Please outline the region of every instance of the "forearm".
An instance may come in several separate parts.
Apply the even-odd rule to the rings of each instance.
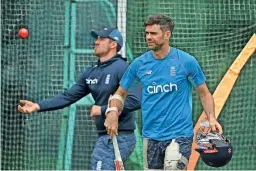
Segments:
[[[127,91],[121,87],[120,86],[113,96],[109,102],[109,108],[113,107],[117,108],[120,113],[123,109],[124,105],[124,101],[128,93],[128,91]]]
[[[129,113],[140,109],[140,105],[137,105],[133,107],[127,106],[125,103],[122,111],[122,113]],[[101,105],[101,113],[105,113],[107,109],[107,105],[103,105],[102,107]]]
[[[114,99],[110,100],[109,103],[109,107],[114,107],[118,108],[118,111],[122,111],[124,106],[122,101],[124,101],[126,97],[126,95],[121,93],[122,92],[116,91],[114,95],[118,95],[124,100]]]
[[[206,114],[207,114],[208,118],[213,117],[215,117],[215,111],[214,100],[211,94],[209,93],[206,94],[202,95],[201,94],[200,98],[202,105]]]
[[[88,94],[89,94],[89,91],[86,89],[87,88],[82,86],[82,83],[78,84],[76,84],[71,87],[71,88],[67,90],[63,93],[51,99],[42,101],[38,103],[40,107],[40,112],[43,111],[47,111],[61,109],[68,106],[73,103],[77,101]]]
[[[124,104],[123,108],[122,113],[127,113],[135,111],[141,108],[140,101],[137,101],[139,100],[133,97],[129,97],[129,95],[128,95],[124,103]],[[107,108],[107,105],[103,105],[102,107],[101,105],[101,113],[105,113]]]
[[[127,93],[127,92],[122,91],[121,93],[119,90],[119,95],[126,100],[124,100],[124,105],[122,111],[122,113],[127,113],[137,110],[141,108],[141,87],[139,84],[137,87],[132,90],[128,92],[128,96]],[[102,109],[105,110],[103,109],[107,110],[106,109],[105,105]],[[110,106],[111,107],[113,104],[110,105]],[[119,109],[120,111],[120,108]]]
[[[205,112],[207,115],[210,126],[212,131],[215,132],[216,132],[217,129],[221,135],[223,131],[221,126],[215,117],[215,108],[213,96],[211,94],[208,90],[208,89],[205,84],[198,88],[197,89],[199,93],[202,104],[203,107]]]
[[[54,110],[61,109],[73,103],[73,101],[68,98],[68,97],[64,95],[66,94],[61,94],[63,95],[59,95],[52,99],[41,101],[37,103],[40,107],[40,108],[39,112],[48,111]]]

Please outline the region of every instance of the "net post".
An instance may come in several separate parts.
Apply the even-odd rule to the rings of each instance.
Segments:
[[[120,32],[122,33],[123,37],[123,46],[120,51],[119,53],[124,57],[126,57],[126,17],[127,5],[127,1],[125,0],[118,0],[117,9],[118,14],[117,15],[117,26]]]

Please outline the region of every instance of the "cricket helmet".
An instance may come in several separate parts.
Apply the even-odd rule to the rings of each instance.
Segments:
[[[229,139],[218,133],[209,132],[205,132],[201,129],[199,129],[196,136],[196,143],[199,147],[195,149],[198,153],[199,151],[200,156],[205,164],[206,164],[213,167],[221,167],[227,164],[231,160],[232,156],[232,147]]]

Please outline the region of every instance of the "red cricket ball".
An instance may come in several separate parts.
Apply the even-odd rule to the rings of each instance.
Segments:
[[[21,28],[19,31],[19,35],[22,39],[26,39],[27,38],[29,33],[27,29],[25,28]]]

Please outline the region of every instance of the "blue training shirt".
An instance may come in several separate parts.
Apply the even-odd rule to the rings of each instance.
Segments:
[[[143,88],[142,93],[142,123],[143,121],[142,137],[149,138],[160,141],[169,140],[183,136],[187,137],[193,135],[192,106],[192,85],[196,87],[204,83],[206,79],[196,59],[189,54],[181,50],[172,47],[168,55],[162,59],[156,59],[153,55],[152,51],[148,51],[133,61],[124,74],[120,82],[120,86],[127,90],[129,89],[133,82],[138,79],[141,83]]]
[[[101,106],[101,115],[94,117],[95,125],[96,123],[97,132],[100,134],[107,134],[104,124],[106,118],[105,113],[108,103],[109,96],[115,93],[116,89],[119,87],[119,83],[124,73],[128,66],[127,59],[118,54],[107,61],[103,62],[98,61],[97,65],[90,67],[86,68],[84,72],[82,72],[74,85],[70,88],[64,92],[54,97],[54,98],[37,102],[40,107],[40,112],[61,109],[70,105],[74,103],[85,96],[91,93],[95,101],[95,105]],[[139,85],[129,92],[124,104],[124,108],[119,118],[119,124],[118,131],[134,131],[136,127],[135,124],[135,120],[134,111],[140,109],[141,99],[141,86]]]

